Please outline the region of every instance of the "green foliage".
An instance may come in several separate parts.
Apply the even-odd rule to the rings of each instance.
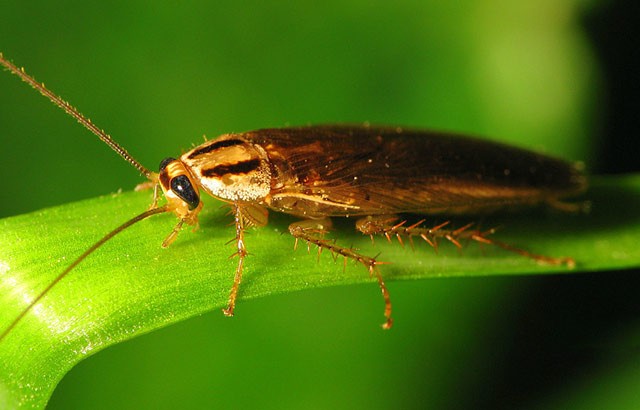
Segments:
[[[225,305],[236,261],[228,258],[233,249],[224,245],[233,235],[232,227],[227,226],[226,208],[208,204],[201,219],[201,228],[193,233],[183,232],[176,243],[166,250],[159,248],[163,235],[172,229],[173,218],[166,215],[142,222],[119,235],[80,265],[56,287],[13,329],[0,346],[1,402],[10,407],[18,402],[41,407],[64,374],[81,359],[111,345]],[[144,193],[124,193],[71,204],[3,220],[0,236],[0,323],[3,330],[24,307],[26,302],[42,289],[79,254],[102,235],[143,208],[150,197]],[[636,209],[640,202],[640,176],[597,179],[589,196],[593,203],[593,211],[586,215],[532,213],[485,220],[482,224],[507,226],[500,238],[544,255],[572,255],[577,260],[577,271],[606,270],[640,266],[640,252],[635,241],[640,235],[640,224],[619,209]],[[246,279],[240,294],[240,307],[244,300],[312,288],[371,282],[365,270],[352,264],[332,263],[331,255],[308,255],[302,250],[292,251],[293,240],[286,234],[288,218],[274,215],[269,226],[249,232],[247,241],[251,256],[247,259]],[[380,252],[380,258],[393,263],[381,268],[388,281],[454,276],[471,276],[571,272],[565,267],[541,266],[528,259],[492,247],[481,252],[473,243],[459,255],[451,245],[442,244],[438,257],[425,243],[416,243],[414,250],[380,240],[373,246],[367,238],[353,234],[349,223],[341,223],[335,235],[341,243],[351,244],[369,254]]]

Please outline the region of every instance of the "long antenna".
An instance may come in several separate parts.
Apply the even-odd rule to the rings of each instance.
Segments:
[[[129,220],[110,232],[84,252],[62,272],[24,308],[8,327],[0,334],[0,341],[2,341],[8,334],[22,319],[40,300],[70,272],[80,263],[92,253],[109,240],[119,233],[136,223],[154,215],[168,211],[167,205],[161,207],[153,208],[142,213]]]
[[[44,83],[40,83],[31,76],[25,72],[24,68],[15,65],[4,57],[0,51],[0,63],[11,72],[30,85],[48,99],[78,121],[82,125],[96,135],[112,149],[128,162],[141,172],[144,176],[152,180],[154,173],[150,171],[136,160],[122,147],[117,143],[104,131],[95,125],[74,107],[57,95],[45,87]]]

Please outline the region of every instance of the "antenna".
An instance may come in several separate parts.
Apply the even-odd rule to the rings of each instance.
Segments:
[[[150,171],[136,160],[122,147],[117,143],[105,132],[94,124],[74,107],[40,83],[20,68],[5,58],[0,51],[0,64],[38,91],[52,102],[78,121],[82,125],[96,135],[101,140],[150,180],[155,181],[156,174]],[[0,341],[6,337],[9,333],[42,298],[80,263],[114,236],[136,223],[154,215],[168,211],[167,205],[160,207],[154,207],[134,217],[113,230],[98,241],[83,253],[61,273],[25,307],[9,326],[0,333]]]
[[[166,205],[165,206],[153,208],[142,213],[132,218],[110,232],[90,247],[75,260],[61,273],[47,285],[47,287],[38,294],[20,313],[11,323],[9,326],[0,333],[0,341],[2,341],[9,333],[44,296],[81,262],[105,243],[119,233],[123,231],[132,225],[154,215],[169,211]]]
[[[74,118],[82,125],[97,136],[124,159],[136,168],[146,177],[153,181],[155,173],[150,171],[136,160],[122,147],[116,142],[104,131],[95,125],[74,107],[47,88],[41,83],[25,72],[24,68],[15,65],[4,57],[0,51],[0,64],[38,91],[56,105],[64,110],[66,113]]]

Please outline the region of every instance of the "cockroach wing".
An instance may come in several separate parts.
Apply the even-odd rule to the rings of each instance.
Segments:
[[[244,138],[261,146],[268,154],[273,176],[271,194],[266,203],[271,209],[307,217],[390,214],[406,212],[413,213],[472,213],[492,211],[500,208],[552,202],[582,192],[586,186],[586,179],[573,164],[529,151],[494,142],[449,134],[389,128],[346,126],[311,126],[295,128],[266,129],[240,134]]]

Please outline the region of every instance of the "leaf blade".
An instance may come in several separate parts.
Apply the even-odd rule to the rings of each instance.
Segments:
[[[0,402],[8,408],[24,405],[28,407],[43,407],[57,383],[70,368],[85,357],[110,345],[225,305],[236,261],[228,258],[234,245],[223,246],[234,234],[225,209],[209,202],[201,218],[202,229],[193,234],[184,231],[173,246],[166,250],[160,249],[162,238],[172,229],[175,219],[167,215],[142,222],[117,237],[81,264],[37,305],[0,345]],[[149,195],[142,193],[124,193],[70,204],[0,221],[0,326],[5,327],[41,289],[85,249],[107,232],[148,205]],[[574,272],[640,267],[640,251],[635,244],[640,232],[640,175],[597,178],[588,196],[593,202],[593,212],[588,215],[566,215],[529,213],[488,218],[483,224],[500,223],[506,227],[498,233],[501,240],[541,253],[573,256],[579,263]],[[285,234],[290,218],[274,214],[268,227],[251,231],[246,238],[250,254],[240,300],[309,288],[370,282],[362,267],[329,263],[330,256],[322,254],[320,263],[301,249],[293,253],[293,240]],[[394,263],[381,267],[387,280],[420,279],[432,277],[569,272],[566,268],[537,265],[530,260],[492,248],[467,247],[461,255],[451,246],[442,246],[436,258],[426,244],[416,244],[415,251],[379,239],[373,247],[368,239],[353,232],[351,221],[340,221],[335,235],[344,246],[354,245],[366,254],[382,253],[380,259]]]

